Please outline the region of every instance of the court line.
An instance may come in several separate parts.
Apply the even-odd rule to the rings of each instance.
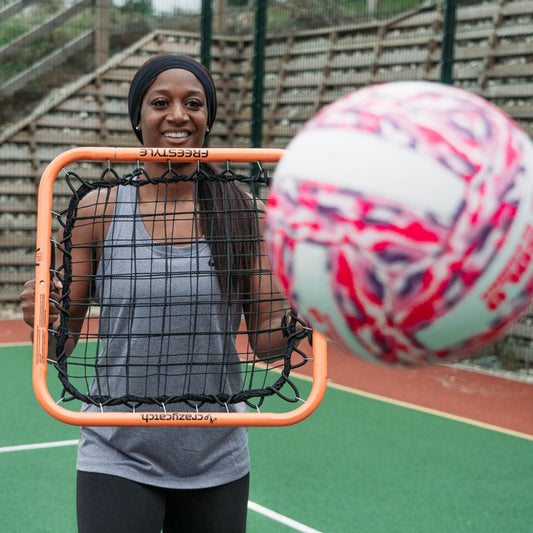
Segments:
[[[304,533],[320,533],[319,531],[287,517],[269,509],[251,501],[248,501],[248,509],[252,510],[265,516],[271,519],[289,527],[297,531]]]
[[[341,391],[397,406],[425,413],[463,423],[477,427],[528,440],[533,441],[533,435],[517,431],[486,423],[473,419],[418,405],[369,392],[343,385],[328,380],[327,387],[336,389]],[[296,372],[290,373],[302,380],[313,382],[312,377]]]
[[[331,382],[327,382],[329,387],[360,396],[390,404],[397,406],[456,421],[485,429],[528,440],[533,441],[533,435],[520,432],[468,418],[455,415],[442,411],[425,407],[407,402],[398,400],[346,386]]]
[[[80,440],[76,439],[74,440],[57,441],[31,444],[0,447],[0,453],[12,452],[30,450],[49,448],[67,446],[77,445]]]
[[[32,346],[32,342],[24,341],[20,341],[18,342],[0,342],[0,348],[18,347],[25,346],[30,347]]]
[[[283,515],[249,500],[248,504],[248,508],[269,518],[302,533],[320,533],[319,531],[309,527]],[[73,440],[57,441],[31,444],[10,446],[0,447],[0,453],[23,451],[50,448],[77,445],[79,441],[77,438]]]

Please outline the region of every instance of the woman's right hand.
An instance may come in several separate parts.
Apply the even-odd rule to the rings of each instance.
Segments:
[[[19,297],[22,303],[22,308],[23,318],[26,323],[33,328],[34,324],[35,289],[35,280],[30,280],[25,283],[22,292]],[[49,312],[49,324],[53,324],[59,317],[59,312],[53,302],[59,300],[62,283],[56,278],[54,278],[51,286]]]

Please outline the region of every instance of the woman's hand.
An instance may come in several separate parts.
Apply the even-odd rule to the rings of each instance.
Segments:
[[[35,299],[35,280],[30,280],[25,283],[22,292],[19,297],[22,303],[23,320],[33,329],[35,317],[34,315]],[[55,277],[51,285],[51,290],[49,299],[50,303],[49,308],[49,324],[55,323],[59,317],[59,312],[54,303],[59,300],[62,283]]]

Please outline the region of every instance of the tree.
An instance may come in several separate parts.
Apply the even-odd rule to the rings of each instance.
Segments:
[[[126,0],[123,5],[119,8],[125,12],[135,12],[144,15],[152,16],[154,14],[151,0]]]

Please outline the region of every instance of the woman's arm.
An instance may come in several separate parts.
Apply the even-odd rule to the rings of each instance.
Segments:
[[[101,235],[101,222],[95,222],[103,217],[98,217],[98,213],[104,210],[99,201],[99,191],[93,191],[80,201],[78,209],[78,219],[86,219],[81,223],[75,224],[72,230],[71,240],[73,245],[71,254],[72,264],[72,281],[69,288],[69,336],[65,348],[68,356],[74,348],[83,325],[89,302],[91,280],[96,270],[97,262],[93,254],[95,240]],[[50,294],[49,317],[50,328],[54,330],[59,326],[60,318],[60,309],[62,296],[62,282],[54,275]],[[27,281],[20,296],[24,321],[33,328],[34,326],[35,280]],[[57,271],[63,264],[64,257],[61,250],[57,249],[55,254],[56,260],[55,267]],[[61,228],[56,237],[56,242],[62,243],[64,236]],[[100,227],[100,234],[96,228]],[[50,345],[49,352],[53,351]],[[50,357],[56,354],[50,353]]]
[[[245,307],[245,317],[249,333],[249,342],[257,358],[265,358],[282,357],[287,347],[288,326],[290,319],[289,313],[290,307],[285,298],[282,288],[271,272],[271,268],[268,256],[268,250],[263,238],[261,238],[261,246],[256,256],[254,268],[254,274],[251,281],[251,289],[250,302]],[[260,216],[260,231],[263,236],[264,224],[264,216]],[[297,325],[296,329],[301,330],[302,325]],[[264,214],[264,205],[261,204],[261,208]]]

